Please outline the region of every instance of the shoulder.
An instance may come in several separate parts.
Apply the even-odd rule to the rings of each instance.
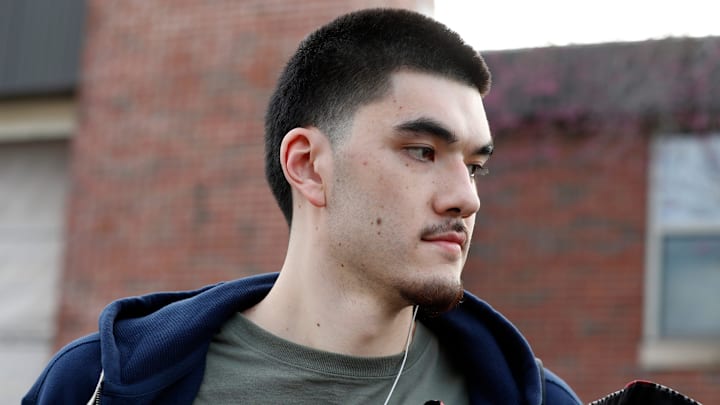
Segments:
[[[578,405],[583,403],[581,401],[567,383],[551,371],[546,368],[545,370],[546,394],[546,404],[571,405]]]
[[[50,361],[45,369],[23,399],[23,404],[85,403],[89,399],[93,392],[101,371],[100,354],[100,343],[98,334],[94,334],[73,341],[58,352]]]

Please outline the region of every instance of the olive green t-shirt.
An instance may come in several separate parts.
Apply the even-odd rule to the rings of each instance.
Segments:
[[[211,343],[206,360],[206,371],[195,404],[365,404],[383,404],[389,392],[401,365],[403,354],[383,357],[356,357],[318,350],[296,344],[273,335],[253,323],[240,314],[236,314],[225,325]],[[422,404],[430,400],[438,400],[447,405],[468,404],[465,380],[453,367],[433,334],[418,321],[403,372],[390,400],[390,404]]]

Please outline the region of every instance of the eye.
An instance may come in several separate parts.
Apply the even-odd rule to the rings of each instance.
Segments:
[[[435,151],[433,148],[425,146],[415,146],[406,148],[407,153],[412,157],[417,160],[422,161],[434,161],[435,157]]]
[[[467,165],[469,176],[474,179],[478,176],[484,176],[488,174],[489,174],[489,169],[488,169],[481,165],[477,164],[469,164]]]

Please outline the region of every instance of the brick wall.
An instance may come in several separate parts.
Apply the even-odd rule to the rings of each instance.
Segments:
[[[638,350],[642,341],[647,177],[650,137],[637,126],[612,127],[594,133],[578,134],[546,127],[521,127],[496,136],[497,148],[490,165],[492,175],[483,180],[480,190],[483,205],[478,217],[471,255],[464,274],[467,286],[498,309],[521,329],[545,364],[565,379],[585,401],[590,401],[621,388],[628,382],[637,379],[652,380],[672,387],[704,403],[720,397],[720,372],[713,370],[649,372],[638,363]]]
[[[250,274],[279,270],[287,242],[287,228],[265,182],[263,172],[263,117],[267,100],[281,68],[301,39],[316,27],[349,10],[374,6],[390,6],[431,10],[431,0],[288,1],[284,0],[208,1],[115,1],[89,0],[88,19],[79,102],[80,118],[78,133],[73,146],[72,180],[65,265],[56,343],[58,347],[80,335],[96,329],[98,312],[114,298],[158,290],[186,289]]]
[[[647,150],[646,137],[635,134],[600,133],[587,136],[575,136],[537,128],[496,136],[497,151],[490,164],[491,174],[480,187],[482,206],[477,222],[475,239],[465,274],[466,284],[513,321],[526,335],[538,356],[552,369],[565,378],[584,400],[591,400],[620,388],[627,382],[638,377],[639,370],[635,368],[636,350],[641,339]]]

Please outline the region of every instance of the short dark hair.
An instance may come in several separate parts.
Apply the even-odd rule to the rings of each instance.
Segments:
[[[461,39],[459,35],[442,24],[419,13],[398,9],[369,9],[343,15],[320,28],[305,39],[288,62],[271,97],[265,120],[265,171],[268,182],[288,223],[292,217],[292,197],[291,188],[282,171],[279,154],[281,142],[285,135],[294,128],[314,126],[322,130],[334,143],[340,129],[360,106],[383,97],[388,92],[391,74],[403,69],[442,75],[477,88],[481,95],[486,94],[490,86],[490,73],[481,56]]]

